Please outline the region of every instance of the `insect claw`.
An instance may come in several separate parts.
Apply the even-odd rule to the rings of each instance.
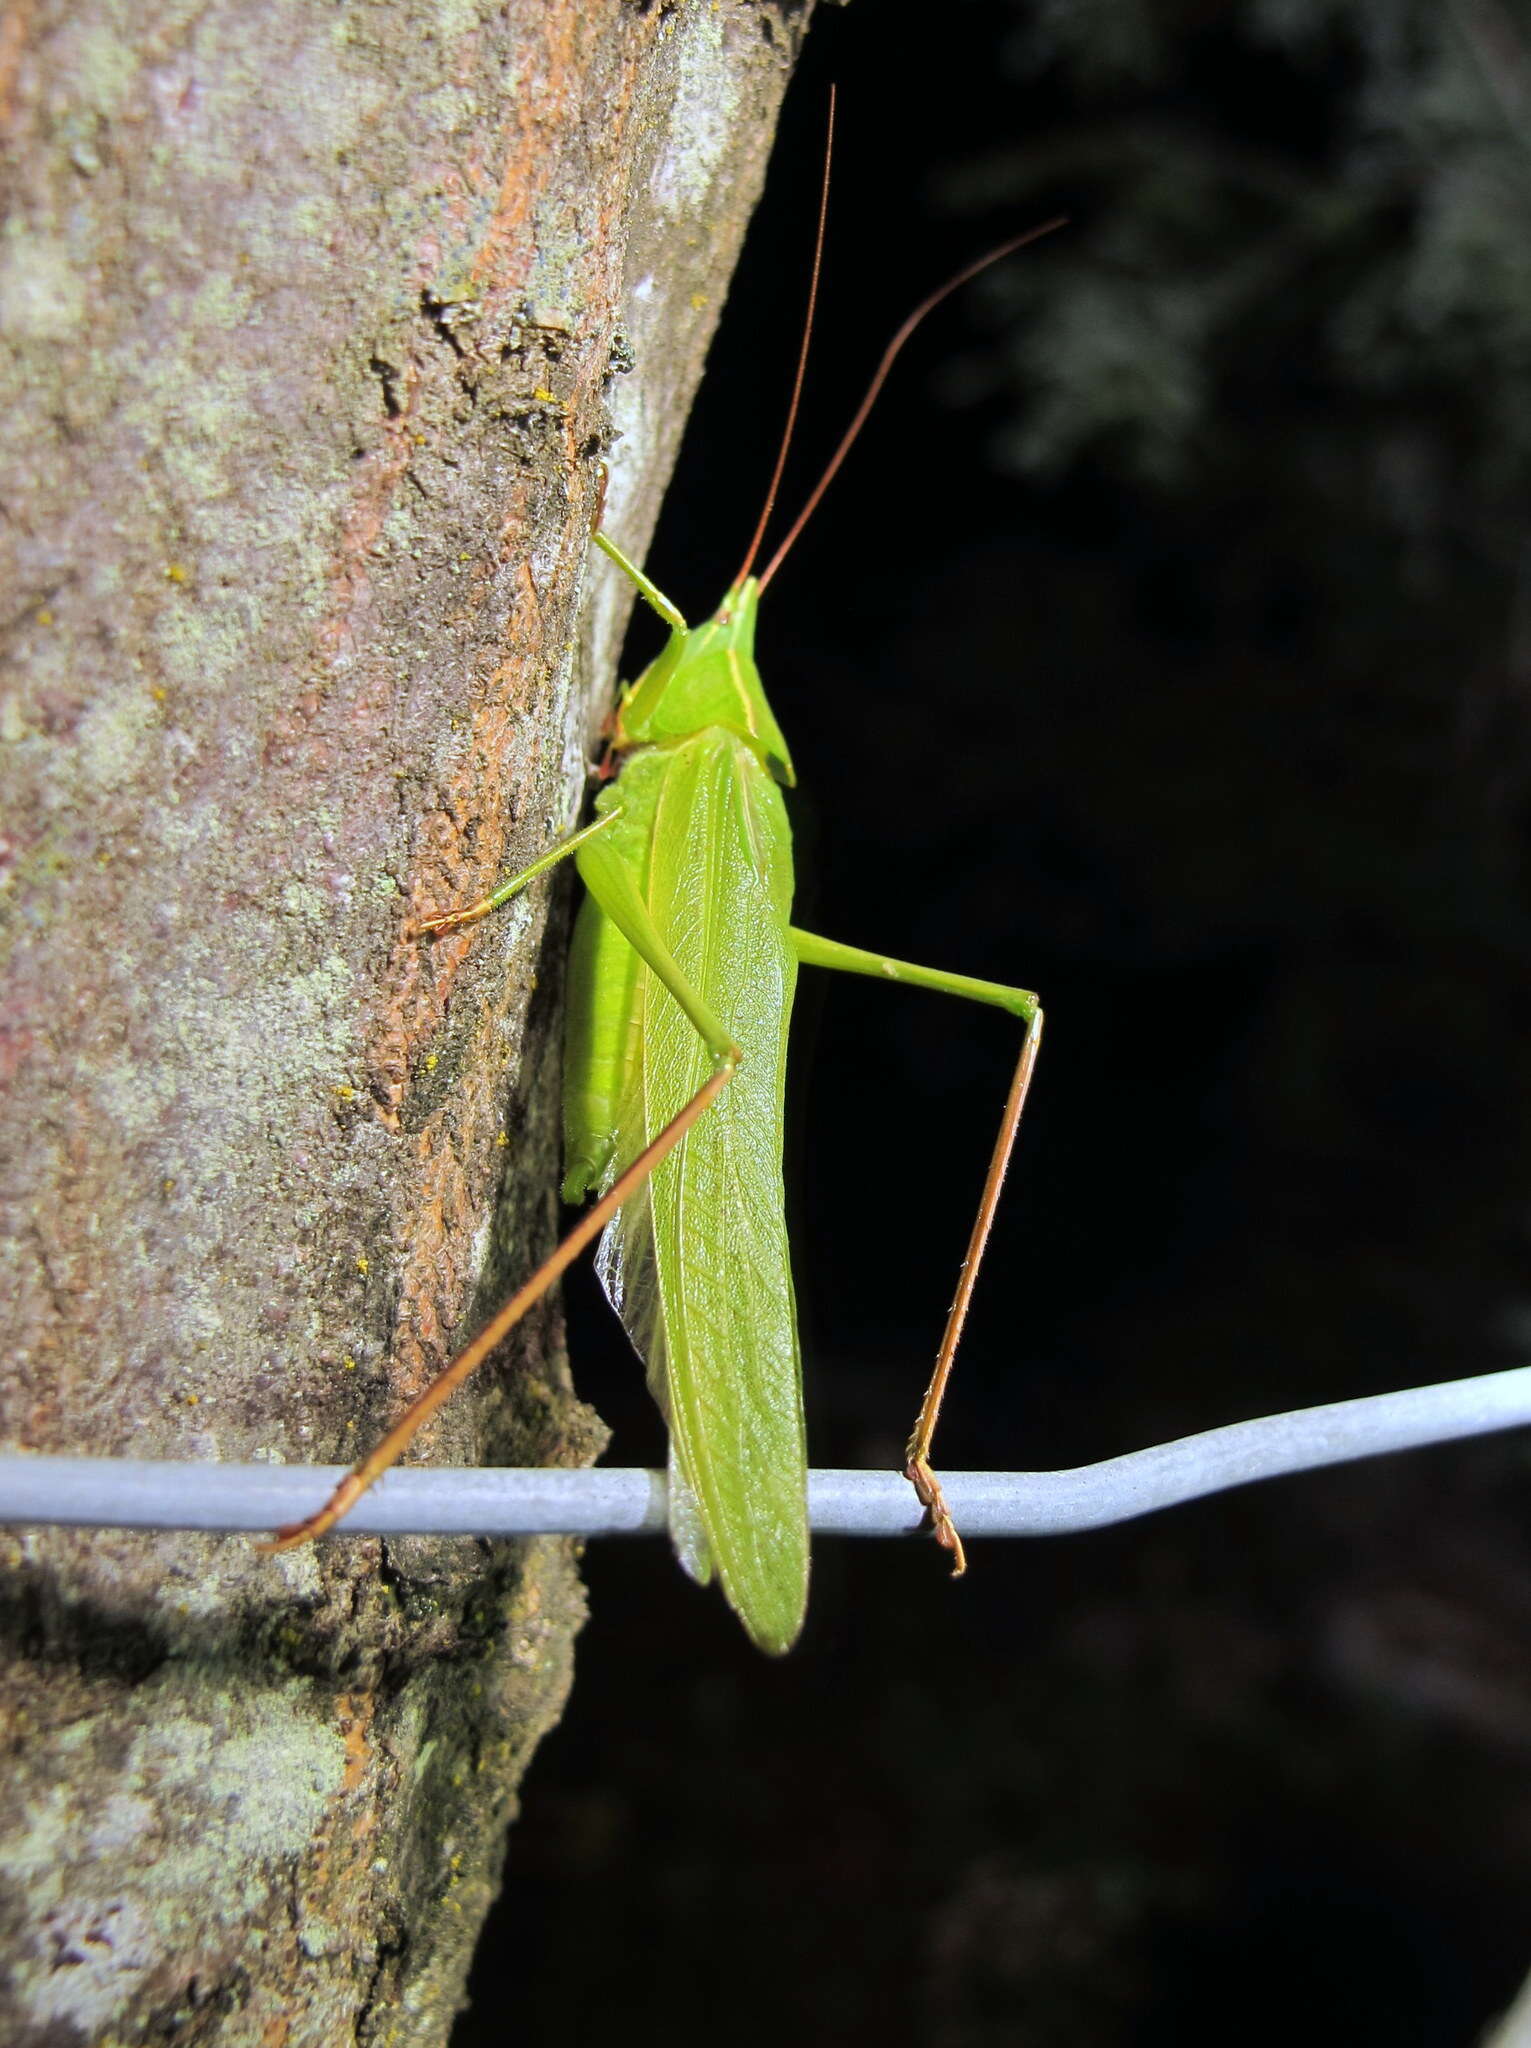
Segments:
[[[965,1550],[954,1522],[946,1505],[941,1487],[926,1459],[914,1452],[905,1468],[905,1475],[930,1518],[931,1531],[937,1542],[952,1554],[952,1577],[964,1576],[967,1568]]]
[[[421,936],[438,937],[462,927],[486,914],[490,906],[486,900],[462,910],[430,914],[420,919],[418,928]]]
[[[371,1475],[363,1476],[366,1466],[350,1470],[321,1510],[298,1522],[280,1526],[271,1538],[256,1545],[257,1550],[265,1554],[276,1554],[302,1545],[329,1531],[355,1503],[371,1482]]]

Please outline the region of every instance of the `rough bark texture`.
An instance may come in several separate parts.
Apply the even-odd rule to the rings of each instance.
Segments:
[[[628,602],[614,575],[579,594],[600,455],[617,426],[607,522],[641,554],[752,203],[805,9],[722,0],[648,9],[575,0],[315,8],[296,0],[158,4],[19,5],[0,30],[0,102],[11,150],[8,224],[0,258],[6,632],[3,1283],[11,1314],[0,1416],[8,1448],[218,1459],[345,1457],[425,1381],[554,1228],[559,889],[535,893],[487,928],[427,946],[411,919],[474,894],[572,825]],[[497,1872],[519,1772],[565,1697],[582,1600],[568,1545],[344,1541],[274,1560],[242,1540],[18,1532],[0,1538],[7,1769],[0,1797],[1,2033],[8,2044],[440,2042]],[[525,1330],[503,1375],[458,1400],[422,1448],[434,1460],[588,1461],[601,1428],[571,1395],[552,1312]]]

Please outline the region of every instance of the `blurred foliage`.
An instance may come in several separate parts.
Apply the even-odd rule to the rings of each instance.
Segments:
[[[1065,194],[1077,228],[1047,265],[1010,265],[989,285],[1004,342],[966,357],[958,374],[969,393],[1005,388],[1017,394],[1017,422],[1003,435],[1002,459],[1018,470],[1055,472],[1085,453],[1170,489],[1189,485],[1219,454],[1230,384],[1257,378],[1260,397],[1242,407],[1247,430],[1268,440],[1271,465],[1318,479],[1357,456],[1366,470],[1350,483],[1415,544],[1450,527],[1469,488],[1484,515],[1522,489],[1531,442],[1531,32],[1505,0],[1265,0],[1213,9],[1186,0],[1049,0],[1019,10],[1004,55],[1017,84],[1043,88],[1067,114],[1052,137],[989,149],[948,173],[944,194],[953,207],[1014,210]],[[1507,520],[1498,546],[1519,548],[1517,524]]]

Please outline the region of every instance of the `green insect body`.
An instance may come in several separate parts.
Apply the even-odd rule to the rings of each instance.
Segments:
[[[669,646],[623,700],[615,745],[634,748],[596,806],[613,824],[576,856],[587,894],[578,916],[571,969],[565,1075],[566,1201],[602,1193],[698,1092],[718,1059],[737,1046],[740,1058],[727,1088],[607,1226],[598,1257],[600,1280],[642,1359],[669,1429],[672,1532],[683,1564],[702,1581],[716,1568],[725,1593],[763,1649],[783,1651],[800,1629],[807,1593],[806,1444],[780,1157],[788,1025],[798,966],[789,923],[793,883],[790,835],[778,780],[791,770],[752,656],[756,588],[747,583],[706,627],[673,630]],[[689,1017],[673,991],[682,986],[695,1000]],[[699,1241],[692,1219],[706,1218],[708,1241]]]
[[[780,1167],[787,1036],[799,960],[941,987],[1036,1017],[1035,997],[835,946],[791,926],[792,848],[780,785],[793,781],[790,755],[766,699],[753,651],[759,590],[750,580],[731,591],[714,619],[693,630],[603,534],[596,539],[671,623],[668,645],[620,701],[612,745],[621,765],[575,855],[587,893],[576,926],[570,981],[565,1076],[566,1201],[605,1194],[722,1068],[730,1083],[607,1224],[597,1261],[602,1283],[642,1359],[670,1432],[671,1531],[683,1565],[701,1581],[715,1572],[753,1639],[768,1652],[788,1648],[802,1625],[808,1581],[807,1474],[799,1353]]]

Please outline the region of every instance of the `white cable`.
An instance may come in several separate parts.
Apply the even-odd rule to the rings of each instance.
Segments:
[[[1242,1422],[1084,1467],[1052,1472],[942,1472],[947,1502],[964,1536],[1061,1534],[1115,1523],[1256,1480],[1531,1423],[1531,1366]],[[313,1512],[342,1475],[344,1467],[155,1462],[23,1454],[0,1456],[0,1523],[264,1532]],[[666,1527],[664,1475],[642,1470],[483,1469],[402,1467],[388,1472],[341,1524],[336,1534],[633,1534]],[[899,1474],[887,1471],[815,1470],[808,1479],[811,1523],[820,1534],[886,1536],[914,1532],[923,1520],[912,1490]]]

